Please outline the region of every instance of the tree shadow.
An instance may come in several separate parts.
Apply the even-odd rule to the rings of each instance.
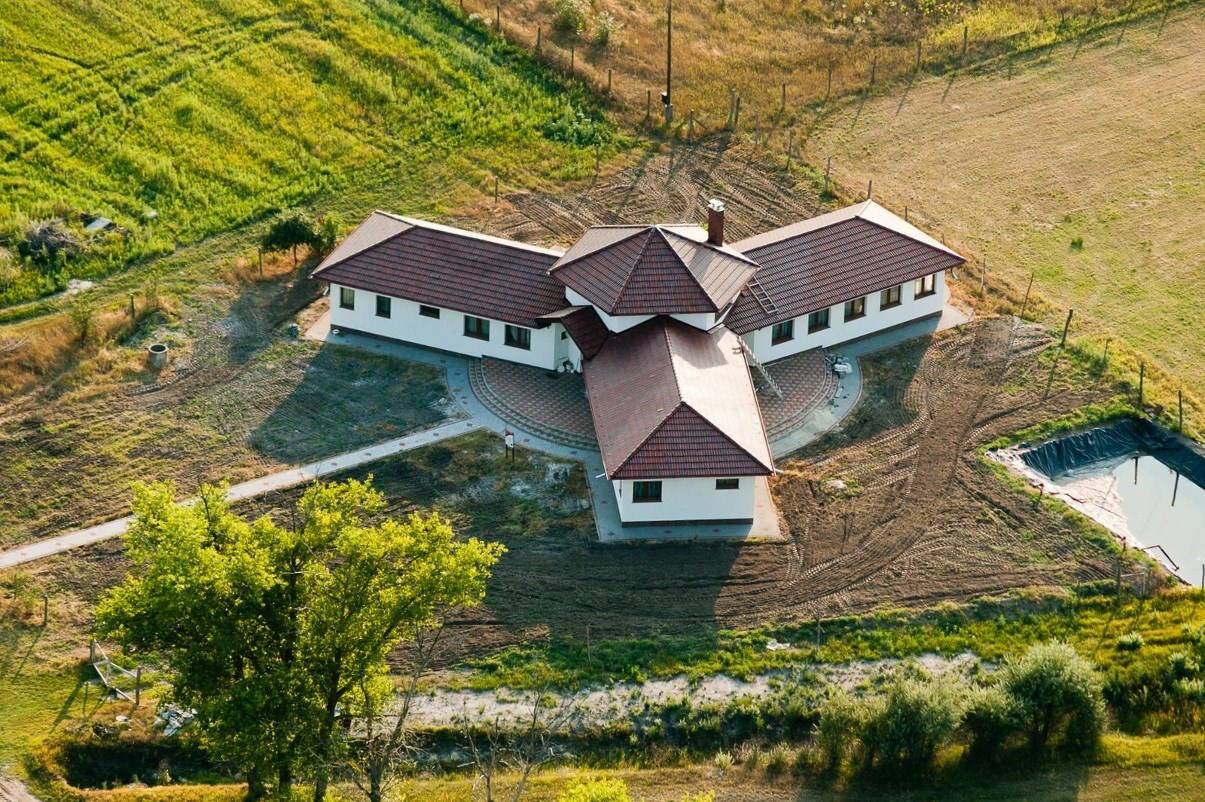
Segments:
[[[322,283],[309,278],[309,274],[318,262],[315,256],[301,261],[293,272],[281,278],[246,285],[235,299],[222,323],[224,329],[225,361],[231,365],[243,365],[272,343],[274,336],[299,312],[318,298],[323,290]]]

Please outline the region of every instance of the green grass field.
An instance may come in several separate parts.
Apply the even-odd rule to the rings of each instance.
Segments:
[[[69,277],[97,277],[264,216],[272,211],[388,180],[392,209],[431,215],[458,206],[500,178],[503,189],[582,177],[593,173],[596,140],[611,131],[577,115],[593,113],[589,98],[527,56],[437,2],[392,3],[375,0],[108,0],[104,2],[9,0],[0,16],[0,232],[10,259],[0,253],[0,307],[61,289]],[[35,267],[15,257],[24,221],[58,216],[79,228],[84,215],[104,215],[130,232],[91,240],[87,253],[68,262]]]

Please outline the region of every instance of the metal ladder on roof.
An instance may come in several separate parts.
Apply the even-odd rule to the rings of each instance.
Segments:
[[[745,343],[744,339],[738,337],[741,344],[742,351],[746,358],[747,363],[756,369],[777,398],[782,399],[783,395],[781,389],[777,383],[771,376],[765,367],[748,347]]]
[[[746,286],[752,296],[767,314],[774,314],[778,311],[776,306],[773,301],[757,281],[753,278]]]

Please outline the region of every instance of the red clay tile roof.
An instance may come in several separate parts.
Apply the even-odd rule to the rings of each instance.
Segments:
[[[595,309],[591,306],[572,306],[541,317],[541,321],[560,321],[581,352],[584,358],[588,360],[594,357],[602,347],[610,333]]]
[[[559,252],[377,211],[348,237],[312,274],[315,279],[533,328],[538,317],[566,306],[564,287],[547,273],[557,260]]]
[[[954,268],[966,261],[960,255],[871,200],[737,242],[731,245],[761,265],[755,280],[770,301],[769,305],[755,296],[762,294],[744,290],[724,322],[730,329],[742,334],[941,271]]]
[[[768,475],[775,470],[753,385],[738,336],[722,327],[707,333],[670,318],[658,317],[610,338],[599,353],[585,365],[584,374],[592,413],[607,475],[614,479],[640,479]]]
[[[718,312],[729,304],[757,269],[757,265],[732,250],[705,243],[706,232],[696,226],[600,226],[589,229],[553,266],[550,274],[610,315],[645,315]]]

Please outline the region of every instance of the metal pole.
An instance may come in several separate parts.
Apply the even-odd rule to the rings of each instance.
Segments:
[[[672,97],[672,0],[667,0],[667,35],[666,76],[665,119],[667,124],[673,122]]]

